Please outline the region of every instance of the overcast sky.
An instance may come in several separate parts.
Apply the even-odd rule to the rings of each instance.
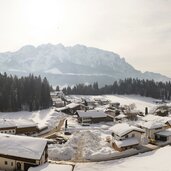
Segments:
[[[151,71],[160,73],[171,77],[171,0],[0,0],[0,52],[17,50],[24,45],[31,44],[36,46],[40,44],[49,43],[56,44],[61,43],[67,46],[78,44],[82,44],[112,51],[118,54],[137,69],[143,71]]]

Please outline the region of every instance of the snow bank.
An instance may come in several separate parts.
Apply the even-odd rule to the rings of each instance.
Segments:
[[[99,132],[96,134],[95,132],[87,131],[79,131],[75,132],[67,143],[63,145],[56,145],[58,144],[53,145],[49,145],[49,158],[55,160],[82,160],[86,159],[87,160],[91,160],[102,157],[106,155],[106,156],[111,154],[112,155],[117,152],[112,148],[111,148],[109,143],[105,142],[98,134],[99,134]]]
[[[29,168],[28,171],[72,171],[72,166],[71,165],[67,165],[55,164],[49,164],[47,163],[41,166],[35,167],[33,167]]]
[[[170,146],[166,146],[155,151],[148,152],[146,153],[140,154],[136,156],[118,160],[105,162],[93,163],[76,164],[74,171],[98,171],[96,170],[105,171],[138,171],[170,171],[170,160],[171,148]]]

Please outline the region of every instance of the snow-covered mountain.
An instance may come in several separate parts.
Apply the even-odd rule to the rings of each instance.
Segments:
[[[97,81],[102,85],[107,84],[111,84],[114,80],[123,79],[129,77],[136,78],[153,79],[157,81],[167,81],[171,79],[160,74],[149,72],[142,73],[142,72],[137,70],[125,61],[125,59],[120,57],[119,55],[112,52],[107,51],[95,48],[83,46],[84,45],[76,45],[72,47],[66,47],[61,44],[54,45],[50,44],[45,44],[37,47],[30,45],[25,46],[15,52],[0,53],[0,71],[18,75],[27,75],[30,73],[39,74],[43,76],[46,76],[53,85],[60,84],[60,85],[69,84],[84,83],[86,82],[91,83]]]

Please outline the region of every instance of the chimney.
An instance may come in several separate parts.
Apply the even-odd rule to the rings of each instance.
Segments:
[[[145,115],[149,114],[148,113],[148,107],[145,107]]]

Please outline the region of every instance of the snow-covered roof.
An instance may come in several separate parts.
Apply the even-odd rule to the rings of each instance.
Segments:
[[[87,112],[82,111],[78,111],[79,118],[80,117],[84,117],[97,118],[107,117],[107,114],[103,112],[105,111],[95,111],[91,110],[93,111],[85,111]]]
[[[0,132],[0,154],[12,156],[23,158],[39,160],[40,159],[45,148],[47,144],[47,141],[44,139],[36,138],[25,136],[10,135],[6,134],[1,134]]]
[[[70,108],[66,106],[64,107],[58,108],[55,110],[60,111],[61,111],[69,109]]]
[[[169,120],[168,120],[164,123],[169,123],[167,124],[171,125],[171,119]]]
[[[170,120],[171,120],[171,117],[164,117],[151,114],[149,114],[142,118],[144,121],[150,121],[161,122],[165,123]]]
[[[166,126],[165,123],[153,121],[148,121],[146,122],[139,122],[137,125],[143,128],[152,129],[160,128]]]
[[[144,130],[141,129],[137,127],[131,125],[131,127],[129,124],[125,123],[119,123],[115,125],[110,128],[109,129],[115,134],[121,137],[129,133],[130,132],[135,131],[144,133]]]
[[[19,128],[28,127],[37,126],[37,124],[30,120],[20,119],[0,119],[0,128],[6,128],[15,127]]]
[[[71,103],[65,106],[68,106],[66,107],[73,109],[71,108],[75,108],[81,105],[77,103]]]
[[[167,129],[167,130],[156,133],[158,135],[167,136],[165,137],[171,136],[171,128]]]
[[[128,117],[124,114],[122,113],[117,116],[114,118],[119,119],[125,118]]]
[[[119,148],[123,147],[132,146],[130,145],[135,145],[139,144],[138,140],[134,137],[130,138],[128,138],[121,141],[117,141],[117,140],[114,141],[115,143]]]
[[[9,120],[4,119],[0,119],[0,129],[3,128],[9,128],[16,127],[16,124],[13,122]]]

